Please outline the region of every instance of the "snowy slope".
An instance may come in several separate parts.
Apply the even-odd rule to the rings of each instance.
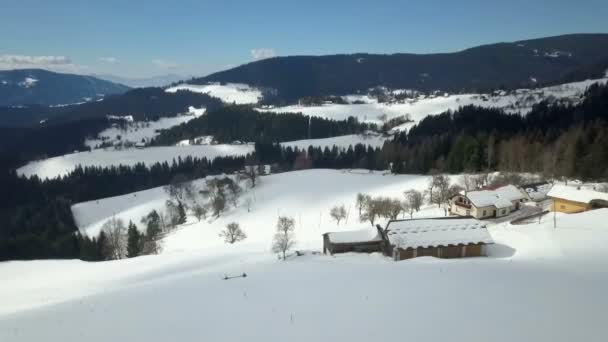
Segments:
[[[166,92],[170,92],[172,93],[183,90],[200,93],[204,93],[220,99],[225,103],[248,104],[257,103],[262,96],[261,91],[257,89],[244,84],[235,84],[229,83],[224,85],[216,84],[198,85],[183,84],[166,89]]]
[[[290,215],[296,219],[296,229],[304,244],[308,240],[312,245],[306,247],[319,248],[319,234],[329,231],[338,231],[345,228],[344,224],[339,227],[330,219],[328,207],[344,204],[350,211],[348,221],[348,230],[354,227],[365,228],[370,224],[358,222],[355,206],[355,197],[358,192],[364,192],[373,195],[393,196],[403,198],[403,192],[410,189],[424,190],[428,181],[429,176],[403,175],[385,175],[379,172],[371,173],[366,170],[322,170],[318,169],[277,174],[262,177],[260,185],[243,193],[240,204],[248,198],[252,199],[252,209],[249,213],[243,205],[232,209],[217,220],[210,219],[204,222],[191,224],[168,237],[164,247],[168,250],[189,248],[196,249],[200,248],[202,243],[207,247],[222,245],[223,241],[216,236],[226,224],[233,221],[240,222],[245,229],[255,230],[256,234],[250,234],[249,241],[268,242],[274,232],[274,224],[278,215]],[[76,204],[72,208],[77,224],[82,231],[92,235],[96,235],[104,221],[113,215],[126,221],[131,220],[138,223],[143,216],[153,209],[163,210],[164,203],[169,197],[160,186],[157,188],[122,196]],[[443,210],[432,210],[425,212],[426,216],[431,215],[443,214]],[[202,181],[196,181],[197,186],[202,186]]]
[[[205,108],[198,109],[191,106],[189,115],[181,115],[174,117],[163,117],[156,121],[136,122],[129,122],[124,128],[119,126],[111,127],[100,132],[96,138],[85,140],[85,145],[91,148],[97,148],[104,142],[113,144],[119,142],[130,142],[135,144],[144,141],[148,142],[159,134],[158,130],[167,129],[185,123],[205,113]]]
[[[167,248],[162,254],[112,262],[90,263],[69,260],[57,261],[7,262],[0,264],[0,341],[52,340],[104,342],[109,340],[180,341],[368,341],[372,338],[382,340],[472,340],[482,338],[489,341],[603,341],[608,329],[605,324],[604,313],[608,300],[605,294],[608,275],[605,271],[608,254],[608,210],[558,216],[558,229],[553,229],[552,220],[521,226],[500,225],[488,228],[496,244],[490,248],[490,257],[446,260],[426,258],[395,262],[378,255],[345,254],[335,256],[309,255],[280,262],[268,252],[270,241],[257,237],[271,230],[278,210],[287,215],[301,213],[306,224],[298,226],[297,236],[300,249],[320,246],[320,232],[306,233],[315,230],[316,210],[324,204],[350,198],[354,183],[364,191],[396,195],[405,187],[423,183],[423,176],[387,176],[364,174],[341,174],[337,171],[315,170],[265,177],[258,190],[259,198],[251,215],[236,210],[227,214],[227,220],[239,218],[250,239],[235,245],[211,244],[207,239],[220,239],[214,234],[221,223],[187,226],[166,239]],[[220,279],[226,274],[240,274],[244,272],[249,276],[228,281]],[[300,183],[320,180],[320,176],[329,179],[308,187]],[[332,186],[340,177],[346,179],[340,184]],[[266,217],[258,212],[273,212]]]
[[[462,94],[419,98],[405,100],[401,103],[379,103],[368,96],[359,96],[355,95],[344,97],[350,102],[358,100],[367,103],[359,104],[328,104],[317,106],[307,106],[295,105],[271,108],[257,108],[261,111],[270,111],[278,113],[289,112],[300,112],[304,114],[338,120],[344,120],[350,116],[357,117],[360,121],[381,124],[379,116],[386,114],[388,119],[409,114],[414,121],[419,121],[428,115],[437,114],[471,104],[484,107],[495,107],[502,108],[510,113],[520,113],[524,114],[531,110],[532,106],[550,97],[560,100],[578,101],[588,86],[597,82],[605,83],[608,78],[590,80],[565,84],[539,89],[520,89],[509,94],[496,95],[484,94]],[[415,123],[408,123],[399,127],[400,130],[406,130]]]
[[[328,138],[316,139],[307,139],[281,143],[282,146],[290,146],[293,148],[305,149],[311,146],[324,148],[326,147],[331,148],[334,146],[343,149],[360,144],[376,147],[382,147],[385,141],[391,137],[386,137],[376,134],[370,135],[347,135]]]
[[[202,158],[203,157],[211,159],[219,156],[244,155],[253,152],[253,146],[245,145],[206,145],[202,146],[178,146],[154,147],[143,149],[125,149],[121,150],[107,149],[98,149],[88,152],[82,152],[69,154],[29,163],[17,170],[18,174],[28,176],[37,175],[41,178],[54,178],[68,173],[78,165],[87,166],[100,166],[105,167],[115,165],[134,165],[139,162],[149,165],[158,162],[171,162],[179,157],[183,158],[189,156]]]

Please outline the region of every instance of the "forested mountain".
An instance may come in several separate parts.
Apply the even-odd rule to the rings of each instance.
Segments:
[[[89,76],[59,73],[39,69],[0,70],[0,106],[47,105],[60,105],[85,102],[101,98],[108,95],[121,94],[127,91],[130,87]]]
[[[222,104],[220,100],[205,94],[182,91],[169,93],[160,88],[137,88],[120,95],[107,96],[104,100],[75,105],[57,107],[35,106],[11,107],[0,107],[0,126],[38,126],[42,121],[47,124],[103,117],[110,115],[119,116],[132,115],[136,120],[151,119],[162,117],[169,117],[179,113],[186,112],[190,106],[212,109],[219,108]]]
[[[470,91],[479,92],[500,88],[530,87],[589,78],[603,77],[608,65],[608,34],[575,34],[480,46],[453,53],[419,54],[402,53],[389,55],[369,54],[276,57],[258,61],[189,81],[189,83],[202,84],[209,82],[227,82],[242,83],[275,90],[279,100],[291,101],[307,96],[342,95],[380,86],[398,89],[414,89],[422,91],[442,90],[451,92]]]
[[[161,117],[168,117],[188,111],[189,106],[206,107],[209,111],[222,107],[221,100],[206,95],[189,92],[166,93],[162,88],[141,88],[132,90],[122,95],[110,96],[102,101],[63,107],[43,107],[39,106],[19,108],[0,107],[0,158],[6,157],[19,163],[34,159],[59,155],[85,149],[84,140],[87,136],[94,136],[112,124],[107,116],[112,115],[120,116],[129,115],[133,116],[135,120],[155,120]],[[45,120],[43,124],[38,121]]]

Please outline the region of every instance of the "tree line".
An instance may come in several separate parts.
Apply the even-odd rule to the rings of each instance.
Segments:
[[[245,141],[250,142],[281,142],[294,140],[323,138],[363,132],[376,126],[359,122],[355,118],[351,117],[345,120],[332,120],[323,118],[307,116],[300,113],[283,113],[261,112],[256,110],[250,106],[240,105],[242,106],[227,106],[208,112],[204,115],[190,121],[163,131],[154,139],[153,144],[160,145],[173,145],[180,141],[194,139],[201,136],[212,135],[216,141],[221,142]]]

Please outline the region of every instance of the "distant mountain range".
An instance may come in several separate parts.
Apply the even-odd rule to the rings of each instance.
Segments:
[[[116,83],[123,84],[133,88],[146,87],[160,87],[167,86],[171,84],[179,81],[184,80],[184,76],[176,75],[178,74],[170,74],[154,76],[151,77],[133,78],[124,77],[106,74],[95,74],[91,76],[110,81]]]
[[[103,97],[107,95],[121,94],[129,90],[128,86],[103,80],[90,76],[58,73],[40,69],[22,69],[18,70],[8,70],[0,71],[0,106],[45,105],[59,105],[86,102]]]
[[[440,90],[452,92],[469,91],[480,92],[500,88],[510,89],[522,87],[532,87],[604,76],[608,63],[608,34],[573,34],[568,35],[479,46],[454,53],[414,54],[401,53],[388,55],[363,53],[346,55],[276,57],[250,63],[189,81],[194,84],[203,84],[211,82],[243,83],[272,90],[280,99],[290,101],[307,96],[343,95],[363,91],[376,86],[384,86],[396,89],[414,89],[424,91]]]

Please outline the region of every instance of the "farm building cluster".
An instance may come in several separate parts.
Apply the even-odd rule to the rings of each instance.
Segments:
[[[389,222],[386,228],[379,227],[347,232],[324,233],[324,254],[331,254],[353,252],[363,252],[367,253],[378,252],[390,256],[395,260],[401,260],[424,256],[431,256],[441,258],[454,258],[478,256],[486,256],[486,246],[494,243],[484,223],[478,220],[470,218],[448,217],[443,218],[400,220],[393,220]]]
[[[494,242],[487,228],[487,223],[481,219],[506,217],[531,201],[535,207],[537,203],[550,203],[549,210],[567,213],[576,213],[599,208],[608,208],[608,193],[571,186],[543,183],[536,183],[520,187],[509,185],[493,189],[485,189],[458,193],[450,199],[450,216],[435,218],[396,220],[390,220],[384,229],[378,225],[374,228],[353,231],[331,232],[323,234],[323,254],[332,254],[352,252],[370,253],[377,252],[392,257],[395,261],[425,256],[441,258],[456,258],[486,256],[488,246]]]

